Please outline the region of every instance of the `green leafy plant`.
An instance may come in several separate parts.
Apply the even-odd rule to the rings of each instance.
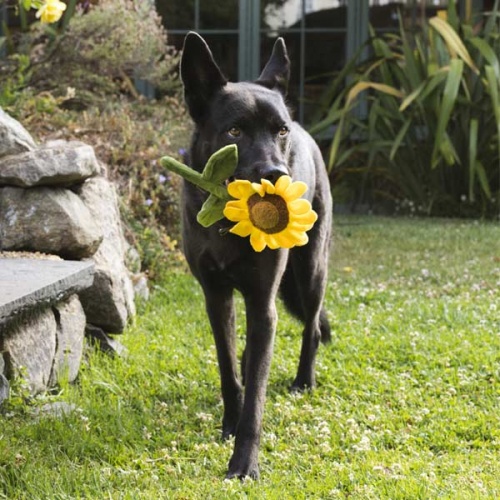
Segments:
[[[82,107],[98,100],[105,101],[107,96],[114,93],[128,94],[137,97],[139,93],[135,87],[136,79],[148,81],[163,95],[175,92],[179,86],[176,71],[178,60],[176,52],[167,42],[167,35],[159,16],[149,3],[136,0],[101,0],[97,5],[89,5],[87,9],[75,8],[75,2],[69,2],[59,32],[47,25],[35,24],[15,42],[14,51],[29,54],[31,75],[29,85],[39,90],[48,91],[64,96],[68,87],[75,88],[76,94],[74,102]],[[9,70],[6,64],[3,70]]]
[[[9,77],[3,80],[3,84],[0,88],[0,107],[5,108],[16,104],[19,97],[20,93],[24,88],[29,77],[29,66],[30,64],[29,57],[23,54],[14,54],[11,59],[13,71]]]
[[[183,106],[176,70],[178,59],[173,47],[167,45],[167,36],[154,9],[139,0],[101,0],[98,5],[93,4],[86,10],[77,8],[65,31],[35,23],[27,33],[19,33],[8,39],[9,57],[0,61],[0,107],[22,123],[39,142],[55,139],[79,140],[92,145],[100,161],[107,165],[108,176],[118,187],[128,240],[139,250],[144,271],[148,271],[150,278],[156,279],[168,267],[183,265],[183,259],[178,248],[180,182],[177,176],[169,175],[157,160],[164,153],[182,160],[190,132],[190,121]],[[136,76],[152,82],[158,90],[156,100],[147,100],[137,92],[133,82]],[[74,4],[71,0],[58,28],[62,28]]]
[[[325,98],[326,111],[322,119],[312,129],[312,133],[320,133],[333,125],[336,129],[329,156],[329,168],[342,179],[355,178],[360,198],[366,197],[365,191],[370,190],[374,200],[388,199],[399,203],[405,202],[417,212],[435,215],[498,215],[500,183],[500,63],[497,55],[500,51],[500,31],[498,25],[498,0],[491,14],[484,16],[485,22],[475,26],[459,20],[453,1],[448,4],[447,21],[436,16],[423,25],[421,32],[413,35],[406,30],[401,20],[399,33],[378,35],[373,32],[368,44],[373,54],[371,59],[360,64],[353,59],[336,79]],[[360,95],[365,96],[365,104],[360,104]],[[340,88],[347,77],[349,85]],[[363,182],[358,182],[361,173]]]

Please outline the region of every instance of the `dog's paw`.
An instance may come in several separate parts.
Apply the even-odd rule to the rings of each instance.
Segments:
[[[232,464],[232,460],[231,460],[228,471],[224,479],[234,479],[236,478],[242,480],[249,478],[253,480],[258,480],[260,476],[259,466],[257,462],[249,464]]]
[[[228,471],[226,475],[226,479],[231,479],[236,478],[243,480],[246,478],[250,478],[255,480],[259,479],[258,451],[258,447],[251,445],[249,446],[243,446],[239,447],[237,446],[229,462]]]
[[[301,377],[297,377],[294,381],[289,389],[291,393],[300,393],[312,390],[314,388],[315,384],[315,383],[314,379],[306,379]]]

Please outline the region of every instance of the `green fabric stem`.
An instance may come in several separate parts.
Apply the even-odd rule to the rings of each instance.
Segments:
[[[198,172],[169,156],[162,157],[160,160],[160,165],[175,173],[179,174],[185,179],[211,194],[205,202],[197,216],[198,222],[205,227],[208,227],[224,217],[223,210],[227,201],[232,199],[223,183],[234,174],[238,161],[237,145],[228,145],[215,152],[209,159],[202,173]]]

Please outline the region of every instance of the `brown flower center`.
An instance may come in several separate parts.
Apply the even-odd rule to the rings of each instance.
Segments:
[[[289,220],[289,214],[286,202],[281,196],[270,194],[266,194],[262,198],[257,192],[248,199],[249,216],[252,223],[255,227],[268,234],[278,233],[287,227]]]

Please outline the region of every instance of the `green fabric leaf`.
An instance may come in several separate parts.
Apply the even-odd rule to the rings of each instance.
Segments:
[[[203,205],[197,217],[198,222],[205,227],[209,226],[222,219],[224,206],[231,198],[222,182],[232,176],[237,166],[238,160],[238,153],[236,145],[228,145],[215,152],[209,159],[202,173],[197,172],[188,166],[168,156],[160,158],[160,164],[167,169],[180,175],[185,179],[193,184],[210,193],[210,195]]]
[[[230,177],[234,172],[236,168],[238,160],[238,153],[236,145],[229,145],[220,149],[210,157],[203,171],[202,176],[208,181],[215,183],[221,183]]]
[[[220,220],[224,217],[223,212],[226,204],[226,200],[221,199],[212,194],[211,194],[205,202],[197,215],[197,220],[203,227],[208,227]]]

